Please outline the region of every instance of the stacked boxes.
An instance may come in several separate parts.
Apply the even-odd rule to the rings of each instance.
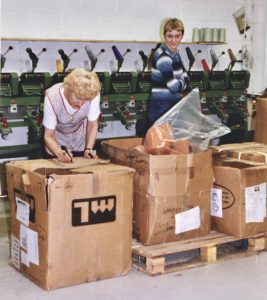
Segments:
[[[244,237],[267,231],[266,202],[267,163],[266,165],[267,145],[252,142],[250,143],[222,145],[217,147],[211,147],[214,153],[214,178],[215,176],[214,189],[212,190],[211,203],[212,227],[220,232],[239,237]]]
[[[132,215],[133,169],[122,166],[109,164],[103,165],[91,160],[76,158],[73,164],[61,164],[55,161],[42,160],[20,161],[7,164],[8,193],[11,207],[11,262],[14,267],[26,275],[43,288],[50,289],[127,274],[131,267]]]
[[[135,168],[136,172],[134,178],[134,201],[133,224],[134,233],[138,240],[144,244],[149,245],[181,240],[209,234],[210,230],[210,190],[212,186],[212,159],[210,151],[206,151],[197,153],[173,155],[151,155],[144,152],[141,138],[126,139],[115,139],[102,142],[102,149],[105,154],[109,156],[112,162],[129,166]]]
[[[267,163],[267,145],[266,145],[262,143],[250,142],[246,142],[248,143],[227,144],[219,146],[210,146],[210,150],[211,149],[213,153],[213,157],[218,157],[222,158],[223,157],[234,158],[240,160],[246,160],[263,163]]]

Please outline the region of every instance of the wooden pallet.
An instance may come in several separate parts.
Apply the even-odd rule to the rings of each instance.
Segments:
[[[200,266],[246,256],[258,254],[259,251],[267,250],[267,233],[258,234],[244,238],[239,238],[220,233],[214,231],[209,235],[202,237],[181,241],[148,246],[143,245],[134,240],[132,246],[132,258],[133,266],[139,270],[151,275],[161,274],[189,269]]]

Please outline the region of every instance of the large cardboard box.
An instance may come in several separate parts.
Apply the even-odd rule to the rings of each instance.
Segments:
[[[7,164],[8,195],[10,200],[11,212],[11,263],[16,269],[25,274],[44,289],[52,289],[127,274],[131,267],[132,216],[133,170],[124,166],[109,164],[98,164],[97,161],[80,158],[75,158],[73,164],[64,164],[51,160],[40,160],[18,161]]]
[[[265,143],[267,144],[267,129],[266,131],[267,125],[267,98],[259,98],[257,99],[256,114],[256,119],[255,136],[255,140],[256,142]]]
[[[181,240],[209,234],[210,230],[210,192],[213,177],[211,152],[207,151],[189,154],[169,155],[149,155],[143,151],[142,142],[141,138],[119,139],[109,140],[102,142],[102,149],[106,155],[108,155],[113,162],[126,165],[135,168],[136,172],[134,178],[134,198],[133,227],[136,238],[145,245],[149,245]]]
[[[211,194],[211,214],[212,228],[223,233],[239,237],[244,237],[267,231],[266,204],[266,192],[267,170],[267,165],[248,161],[240,161],[236,159],[221,159],[214,161],[214,188]]]

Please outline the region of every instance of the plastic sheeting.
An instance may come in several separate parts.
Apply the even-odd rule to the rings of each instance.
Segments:
[[[157,135],[157,148],[164,147],[168,144],[173,143],[177,143],[177,141],[186,141],[191,147],[190,152],[194,152],[203,151],[208,148],[211,140],[227,134],[231,131],[228,127],[206,115],[202,114],[199,94],[199,90],[197,88],[193,90],[155,122],[149,130],[147,136],[153,132],[154,136]],[[156,145],[150,145],[152,148]]]

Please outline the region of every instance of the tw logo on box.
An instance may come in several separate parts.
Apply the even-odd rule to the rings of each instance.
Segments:
[[[103,223],[112,222],[116,220],[116,197],[113,195],[107,196],[91,198],[81,199],[76,199],[72,201],[72,226],[78,226],[98,224]]]

